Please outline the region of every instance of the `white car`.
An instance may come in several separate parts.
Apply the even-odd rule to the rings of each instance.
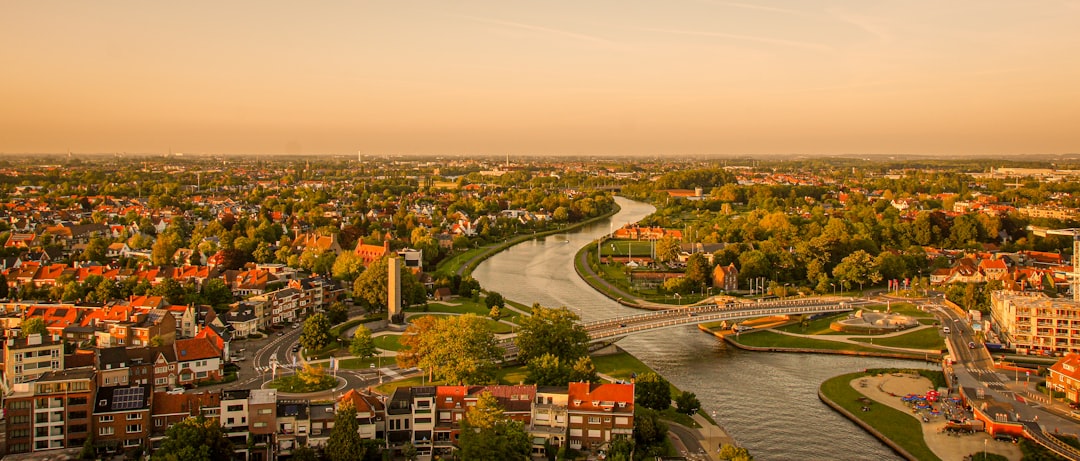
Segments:
[[[183,394],[185,391],[185,389],[181,387],[177,387],[170,389],[166,392],[169,394]]]

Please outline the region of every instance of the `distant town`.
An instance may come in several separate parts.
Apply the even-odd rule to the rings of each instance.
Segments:
[[[932,362],[936,374],[925,379],[949,404],[909,419],[915,428],[980,432],[987,440],[1008,438],[1067,459],[1080,459],[1076,430],[1080,418],[1080,160],[786,158],[686,160],[603,158],[316,156],[235,157],[175,154],[123,156],[11,156],[0,159],[0,320],[3,324],[3,447],[9,459],[40,459],[60,452],[73,459],[398,459],[753,459],[748,450],[722,431],[726,421],[712,420],[692,389],[670,390],[668,381],[618,349],[618,339],[641,332],[692,325],[744,350],[846,353]],[[547,306],[481,285],[470,273],[486,259],[519,243],[600,223],[621,211],[615,196],[656,207],[645,219],[609,229],[575,253],[573,271],[614,302],[641,311],[639,316],[584,323],[573,306]],[[952,459],[987,449],[927,438],[926,445],[893,447],[902,457]],[[875,427],[882,394],[866,397],[850,417]],[[884,372],[851,377],[843,392],[858,392],[856,381],[890,377]],[[205,453],[186,455],[190,440],[206,440]],[[1020,449],[1003,442],[1002,459],[1020,459]],[[822,391],[843,414],[847,399]]]

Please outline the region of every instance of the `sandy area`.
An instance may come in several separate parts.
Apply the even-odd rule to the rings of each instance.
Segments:
[[[980,452],[984,449],[984,440],[987,452],[1003,455],[1011,460],[1020,460],[1022,456],[1018,446],[1012,443],[994,440],[985,433],[955,436],[940,432],[945,425],[945,418],[940,416],[922,424],[924,438],[931,450],[944,461],[959,461],[969,454]],[[908,374],[889,374],[876,376],[857,378],[851,382],[852,387],[861,393],[879,403],[884,404],[909,414],[912,410],[900,398],[908,394],[924,394],[933,387],[929,380],[918,375]]]

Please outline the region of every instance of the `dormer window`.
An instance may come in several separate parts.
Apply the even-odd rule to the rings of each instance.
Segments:
[[[582,402],[583,401],[575,399],[577,400],[574,400],[574,405],[577,406],[581,405]]]
[[[592,406],[598,406],[600,405],[600,401],[593,401],[591,402]]]

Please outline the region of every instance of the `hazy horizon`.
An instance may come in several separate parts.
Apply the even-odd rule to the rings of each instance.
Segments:
[[[114,152],[235,154],[446,155],[468,154],[646,156],[849,156],[902,155],[980,157],[1072,154],[1080,151],[1080,131],[1072,126],[1080,115],[1080,0],[915,2],[713,0],[598,2],[323,2],[314,4],[267,1],[152,3],[125,0],[96,2],[14,2],[0,18],[0,57],[7,71],[0,78],[0,153]]]

